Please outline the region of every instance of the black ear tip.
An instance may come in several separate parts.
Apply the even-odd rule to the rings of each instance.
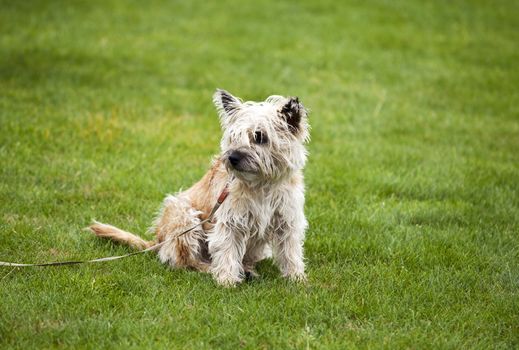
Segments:
[[[217,88],[215,94],[222,96],[227,96],[232,97],[232,95],[226,90],[225,89]]]
[[[223,89],[218,88],[215,93],[213,98],[216,104],[221,106],[225,112],[230,113],[234,112],[238,107],[239,109],[240,101],[240,100],[227,91]]]
[[[232,95],[228,92],[225,90],[219,90],[219,93],[223,101],[233,101],[234,99]]]
[[[298,97],[290,97],[286,105],[290,109],[298,109],[300,104],[299,99]]]

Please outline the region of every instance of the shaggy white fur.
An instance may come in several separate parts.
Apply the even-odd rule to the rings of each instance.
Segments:
[[[188,267],[211,272],[219,284],[230,286],[242,281],[246,275],[257,275],[253,268],[257,262],[272,254],[283,275],[294,280],[305,280],[303,252],[304,235],[307,224],[304,214],[304,185],[302,171],[308,156],[304,145],[310,139],[307,112],[298,99],[279,96],[270,96],[263,102],[244,102],[223,90],[219,90],[212,96],[219,114],[223,132],[220,155],[216,157],[211,168],[201,180],[187,190],[166,198],[152,228],[159,242],[167,241],[158,251],[160,260],[174,267]],[[154,242],[146,242],[139,237],[111,226],[95,222],[90,228],[98,236],[111,238],[119,242],[124,242],[138,249],[148,246]],[[179,233],[207,218],[218,196],[228,183],[229,196],[216,213],[212,223],[208,223],[178,238]]]

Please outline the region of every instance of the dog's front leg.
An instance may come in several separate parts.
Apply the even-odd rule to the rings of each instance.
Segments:
[[[212,259],[211,268],[211,272],[218,283],[225,286],[233,286],[243,280],[244,272],[242,262],[246,249],[246,239],[245,235],[230,227],[221,223],[217,223],[214,233],[210,234],[208,238],[208,248]]]
[[[283,276],[295,281],[306,281],[305,268],[303,254],[303,250],[304,234],[306,223],[304,216],[298,221],[293,221],[277,227],[279,229],[275,231],[273,237],[273,256],[280,269]]]

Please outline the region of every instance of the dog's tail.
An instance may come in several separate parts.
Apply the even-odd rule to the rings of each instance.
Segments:
[[[152,246],[156,243],[152,241],[146,241],[140,237],[131,233],[122,230],[114,226],[94,221],[87,229],[94,233],[97,237],[109,238],[117,242],[121,243],[126,244],[134,248],[139,250],[143,250]]]

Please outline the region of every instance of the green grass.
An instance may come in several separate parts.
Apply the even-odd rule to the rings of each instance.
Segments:
[[[518,348],[519,344],[519,43],[518,3],[513,1],[331,1],[305,2],[155,1],[0,1],[0,260],[31,262],[90,258],[129,252],[127,248],[94,238],[81,230],[93,217],[142,234],[148,226],[165,194],[187,187],[203,175],[218,147],[220,131],[210,95],[219,86],[249,100],[260,100],[271,94],[298,95],[311,110],[312,137],[309,162],[306,169],[308,230],[306,248],[309,283],[305,286],[285,282],[269,260],[259,267],[262,278],[230,290],[217,287],[209,275],[167,269],[151,254],[103,264],[56,268],[0,269],[0,348],[191,348],[279,348],[341,349],[346,348]]]

